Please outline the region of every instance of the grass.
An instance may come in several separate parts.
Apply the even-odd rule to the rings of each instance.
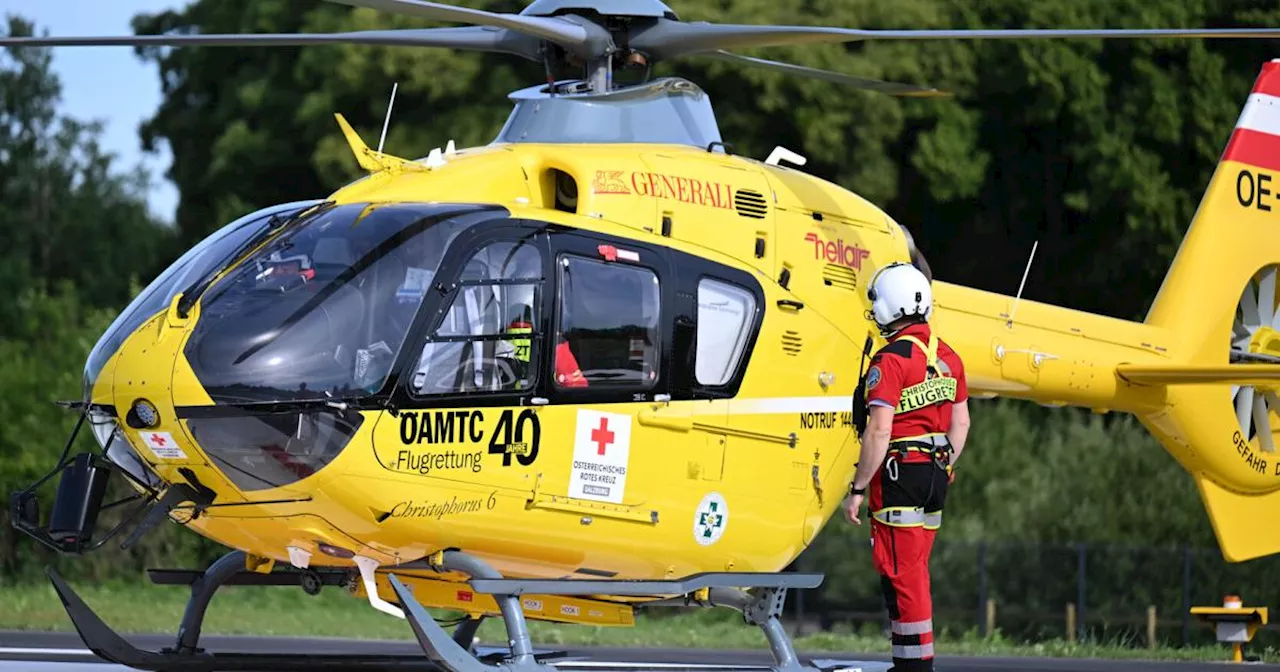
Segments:
[[[336,588],[327,588],[317,597],[306,596],[299,588],[226,587],[215,597],[207,616],[204,633],[218,635],[329,637],[410,641],[412,634],[404,621],[380,613]],[[663,609],[660,615],[640,614],[635,628],[582,626],[529,622],[536,645],[746,649],[764,649],[767,645],[759,629],[745,625],[740,616],[725,609],[679,612]],[[1033,643],[1014,642],[997,635],[983,639],[973,631],[959,634],[941,632],[938,638],[938,655],[962,655],[1180,660],[1227,660],[1229,650],[1224,646],[1146,649],[1119,642],[1073,644],[1062,640]],[[110,626],[123,633],[176,633],[188,592],[184,588],[136,584],[111,583],[73,586]],[[49,583],[0,586],[0,630],[74,631]],[[794,639],[799,652],[888,653],[890,644],[872,625],[857,633],[849,630],[811,634]],[[481,625],[480,641],[492,644],[506,640],[501,623],[494,618]],[[1280,662],[1280,650],[1249,650],[1266,662]]]

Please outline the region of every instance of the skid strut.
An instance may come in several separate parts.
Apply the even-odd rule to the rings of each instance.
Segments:
[[[191,584],[191,596],[185,608],[180,625],[175,653],[194,653],[202,651],[197,646],[205,615],[214,593],[234,575],[243,570],[245,566],[245,554],[240,551],[234,551],[223,556],[212,564],[206,571]]]
[[[431,660],[450,672],[555,672],[555,668],[536,659],[523,610],[516,594],[493,593],[501,612],[508,637],[511,655],[507,660],[494,664],[483,662],[470,652],[470,639],[479,625],[479,620],[463,622],[453,636],[449,635],[414,597],[408,588],[392,574],[389,581],[418,641]],[[431,567],[439,572],[462,572],[475,579],[500,580],[500,574],[479,558],[455,551],[448,551],[436,555]]]

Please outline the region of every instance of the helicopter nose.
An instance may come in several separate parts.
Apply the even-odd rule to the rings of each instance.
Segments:
[[[172,391],[172,374],[174,362],[178,358],[179,330],[166,323],[165,314],[161,313],[144,323],[123,341],[118,351],[112,383],[113,400],[122,435],[144,459],[160,468],[203,463],[190,441],[175,410]]]

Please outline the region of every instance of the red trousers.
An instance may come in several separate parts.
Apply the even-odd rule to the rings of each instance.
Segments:
[[[868,499],[871,521],[874,566],[880,576],[884,600],[890,617],[893,672],[932,672],[934,655],[930,579],[928,563],[947,492],[949,474],[928,456],[915,453],[904,455],[891,453],[870,485]]]

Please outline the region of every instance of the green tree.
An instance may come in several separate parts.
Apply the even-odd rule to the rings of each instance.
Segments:
[[[909,100],[912,132],[905,134],[898,159],[919,173],[904,183],[888,208],[914,229],[938,276],[1009,294],[1016,290],[1034,239],[1040,243],[1024,296],[1130,319],[1142,318],[1191,219],[1262,63],[1272,57],[1267,40],[1140,40],[998,41],[975,43],[964,67],[938,72],[939,82],[956,90],[955,107]],[[1276,25],[1280,10],[1264,0],[1187,0],[1157,4],[1135,0],[1062,0],[1047,2],[949,0],[950,24],[958,28],[1217,27],[1263,27]],[[935,45],[923,45],[919,57],[930,63]]]
[[[114,157],[104,153],[97,142],[101,124],[58,116],[60,85],[50,69],[50,55],[44,50],[12,49],[0,56],[0,202],[7,208],[0,222],[0,286],[0,417],[0,493],[7,503],[9,494],[32,483],[53,467],[76,420],[75,414],[55,405],[54,401],[81,398],[83,366],[89,351],[116,314],[173,252],[173,230],[153,221],[146,212],[144,175],[116,172]],[[161,532],[126,554],[108,548],[91,562],[73,565],[75,574],[104,577],[173,551],[196,546],[190,534],[179,540]],[[0,576],[35,575],[41,564],[58,560],[12,528],[7,504],[0,509]],[[32,24],[10,16],[7,31],[14,35],[32,35]],[[76,444],[83,450],[94,444],[87,427]],[[46,506],[56,480],[42,492]],[[104,522],[117,519],[114,512],[103,517]]]
[[[171,146],[175,159],[169,175],[181,192],[176,221],[188,245],[233,218],[269,204],[322,195],[358,175],[358,169],[332,115],[340,111],[368,139],[381,129],[393,83],[399,82],[395,114],[386,143],[387,150],[403,155],[422,155],[454,138],[460,146],[485,143],[493,137],[505,117],[504,92],[541,79],[541,67],[511,58],[428,49],[391,49],[356,46],[318,46],[251,49],[194,48],[166,50],[142,49],[138,52],[159,65],[165,99],[155,117],[143,126],[144,146],[163,138]],[[182,11],[138,16],[133,23],[139,33],[197,30],[204,32],[318,32],[416,26],[414,20],[327,3],[300,5],[282,0],[229,0],[194,3]],[[516,3],[480,2],[483,8],[498,11],[520,11]]]
[[[42,282],[70,281],[84,301],[98,306],[123,306],[130,297],[130,283],[135,279],[145,280],[157,273],[165,255],[173,254],[171,230],[152,220],[146,208],[147,175],[140,169],[117,173],[114,157],[104,152],[98,142],[102,123],[76,120],[55,114],[62,88],[50,69],[50,55],[47,50],[12,48],[0,54],[0,201],[6,208],[0,222],[0,239],[6,242],[0,253],[0,315],[12,314],[23,291]],[[8,32],[13,35],[32,35],[32,25],[16,16],[8,18]],[[10,321],[0,321],[0,336],[9,329]]]

